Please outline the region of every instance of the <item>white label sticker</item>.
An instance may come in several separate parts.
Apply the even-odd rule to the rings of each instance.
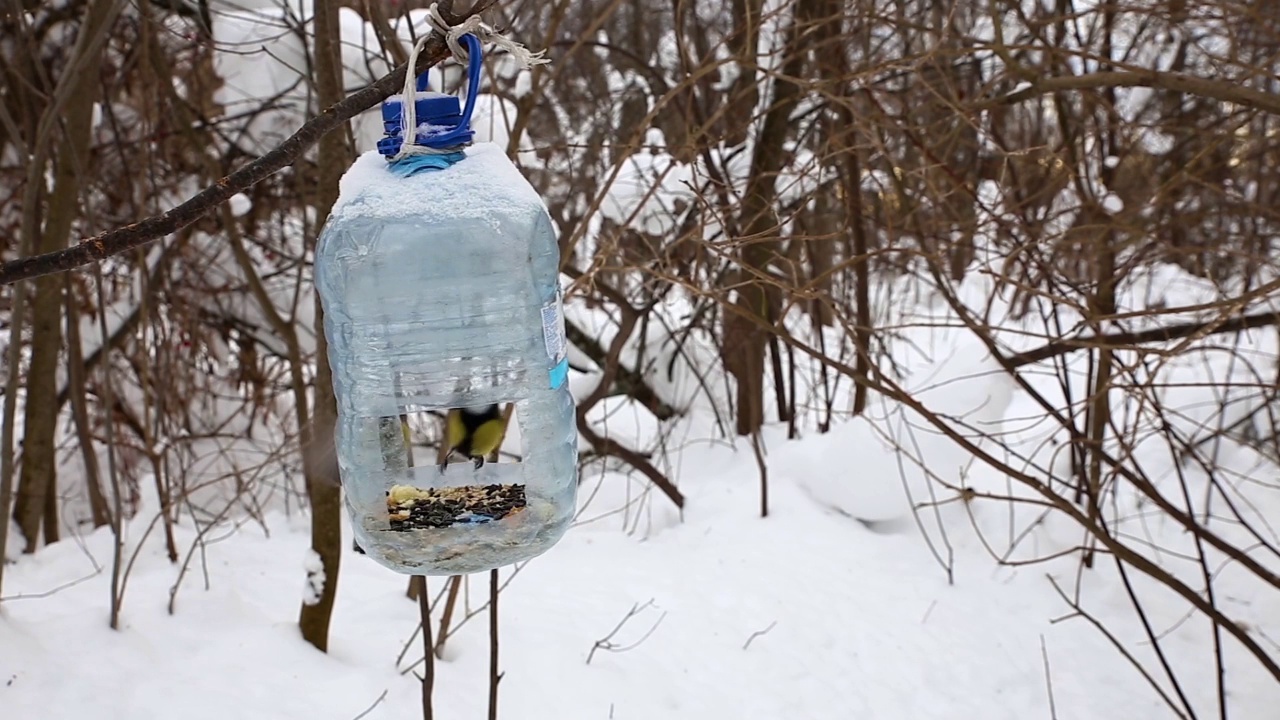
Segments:
[[[546,348],[551,365],[555,365],[565,358],[567,344],[562,306],[562,290],[557,289],[556,297],[552,302],[542,308],[542,323]]]

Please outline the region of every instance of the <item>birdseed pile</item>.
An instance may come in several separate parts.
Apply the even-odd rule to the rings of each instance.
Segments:
[[[524,510],[527,503],[524,484],[491,484],[421,489],[406,485],[396,485],[387,491],[387,503],[391,531],[407,531],[450,527],[455,525],[491,522],[511,516]]]

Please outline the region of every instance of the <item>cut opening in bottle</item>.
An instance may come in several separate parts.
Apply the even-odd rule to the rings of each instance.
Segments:
[[[386,490],[387,516],[386,529],[399,532],[448,528],[510,520],[527,509],[529,498],[519,454],[504,452],[509,428],[519,424],[519,403],[496,403],[474,407],[449,408],[442,413],[444,430],[432,463],[414,461],[409,416],[382,419],[386,425],[401,432],[385,432],[381,436],[390,447],[389,455],[404,469],[405,482],[393,485]]]
[[[511,556],[536,554],[553,544],[563,532],[573,509],[573,489],[548,479],[564,474],[529,472],[549,460],[533,446],[538,429],[529,426],[531,399],[467,408],[437,408],[372,419],[377,426],[377,441],[382,460],[381,499],[372,483],[347,494],[357,520],[356,536],[364,552],[400,569],[421,568],[421,574],[463,574],[477,567],[492,566]],[[414,431],[433,425],[443,428],[438,446],[414,443]]]

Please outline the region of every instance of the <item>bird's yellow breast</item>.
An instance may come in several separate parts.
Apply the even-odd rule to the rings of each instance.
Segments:
[[[486,456],[498,449],[502,441],[504,432],[504,421],[499,417],[485,422],[476,428],[472,437],[471,448],[473,456]]]

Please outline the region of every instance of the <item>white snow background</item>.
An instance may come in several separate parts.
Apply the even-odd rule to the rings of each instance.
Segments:
[[[679,363],[675,374],[649,373],[664,398],[688,410],[679,447],[659,443],[657,420],[626,402],[603,402],[592,418],[614,438],[655,452],[688,500],[683,514],[644,482],[592,464],[583,472],[578,522],[555,549],[514,571],[502,570],[500,717],[509,720],[999,719],[1141,720],[1174,716],[1155,690],[1091,621],[1074,614],[1055,584],[1089,611],[1171,693],[1124,585],[1108,558],[1080,574],[1077,555],[1021,566],[999,565],[994,554],[1015,560],[1051,556],[1085,541],[1078,527],[1058,516],[996,502],[949,502],[914,516],[911,504],[947,495],[928,476],[983,492],[1029,496],[908,410],[877,398],[867,415],[791,441],[776,423],[763,432],[769,471],[769,517],[759,517],[760,475],[749,442],[714,441],[714,415],[699,397],[693,370]],[[172,565],[153,525],[157,502],[150,496],[125,531],[129,570],[120,631],[107,628],[112,536],[107,527],[18,558],[6,575],[0,626],[0,716],[3,720],[330,719],[418,717],[420,686],[406,670],[419,657],[418,606],[404,596],[405,579],[348,550],[342,562],[328,655],[317,651],[298,636],[297,611],[326,582],[310,549],[306,515],[274,504],[259,523],[245,519],[212,530],[199,545],[189,521],[177,525],[177,546],[192,552]],[[976,340],[938,325],[951,311],[929,296],[895,311],[904,336],[894,360],[908,372],[907,388],[930,410],[1005,440],[981,445],[1004,459],[1018,451],[1029,473],[1064,475],[1066,461],[1042,408],[994,367]],[[293,35],[267,31],[260,15],[276,4],[241,2],[242,14],[219,13],[217,38],[238,48],[219,59],[227,106],[275,94],[290,86],[302,50]],[[1182,598],[1130,572],[1135,591],[1192,706],[1204,717],[1214,714],[1216,692],[1211,625]],[[436,670],[436,718],[483,718],[488,674],[487,578],[471,578],[457,617],[475,613],[450,639]],[[692,169],[655,150],[643,149],[628,162],[601,207],[608,219],[661,232],[668,204],[685,197]],[[1200,351],[1168,365],[1170,421],[1189,437],[1201,431],[1208,408],[1222,404],[1208,381],[1240,370],[1224,355]],[[1280,592],[1219,561],[1218,604],[1276,656],[1280,637]],[[1280,518],[1277,466],[1248,448],[1224,439],[1216,457],[1261,527]],[[1228,637],[1224,649],[1232,720],[1280,718],[1280,687]],[[1186,532],[1168,521],[1148,522],[1134,495],[1121,493],[1117,533],[1146,538],[1151,556],[1194,587],[1198,576],[1175,556],[1195,554]],[[1209,302],[1216,289],[1162,265],[1125,286],[1120,304],[1127,308]],[[372,34],[353,12],[342,11],[349,88],[384,70]],[[505,143],[509,101],[483,95],[478,140]],[[254,140],[267,148],[296,128],[299,112],[286,108],[255,119]],[[1163,483],[1177,477],[1166,447],[1155,442],[1137,446],[1145,468]],[[1242,336],[1248,350],[1275,358],[1277,334],[1268,328]],[[587,329],[610,332],[603,315],[571,303],[569,316]],[[360,149],[370,148],[381,129],[376,109],[357,122]],[[983,308],[995,292],[980,278],[964,286],[965,302]],[[1060,401],[1056,377],[1027,374],[1040,393]],[[598,377],[575,372],[570,379],[579,398],[590,393]],[[1208,479],[1191,464],[1180,469],[1202,494]],[[695,341],[687,349],[686,364],[710,354]],[[1246,396],[1230,411],[1242,415],[1258,409]]]

